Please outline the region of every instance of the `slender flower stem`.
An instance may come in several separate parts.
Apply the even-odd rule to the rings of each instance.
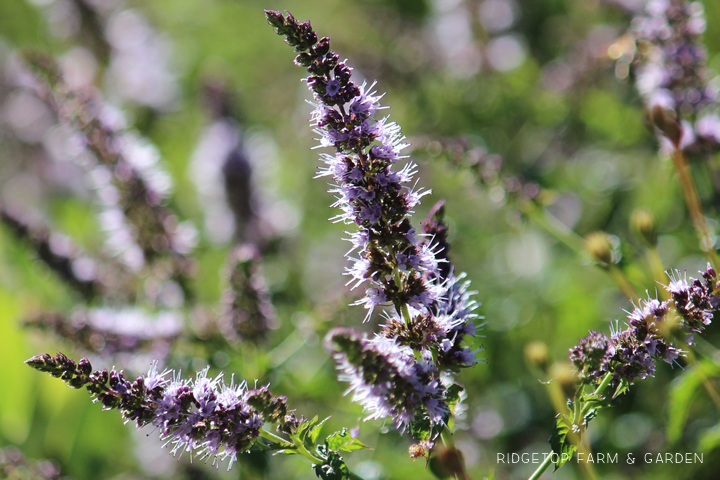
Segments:
[[[582,257],[588,257],[583,246],[583,239],[565,225],[545,209],[530,201],[518,202],[518,209],[530,219],[552,236]]]
[[[676,148],[672,156],[675,168],[678,173],[683,193],[684,199],[697,233],[701,244],[701,249],[706,252],[709,261],[716,270],[719,267],[718,260],[715,250],[715,243],[705,218],[695,184],[692,178],[689,166],[685,157],[680,148]]]
[[[582,258],[588,259],[588,255],[583,246],[583,239],[565,225],[545,209],[529,201],[518,202],[518,209],[531,220],[544,230]],[[638,294],[623,272],[616,266],[612,265],[608,268],[603,268],[609,275],[618,288],[627,298],[631,300],[639,298]]]
[[[288,445],[292,443],[290,440],[286,439],[275,434],[269,431],[261,428],[259,432],[260,436],[273,442],[282,445]]]
[[[610,265],[607,269],[608,273],[618,288],[622,293],[626,297],[630,300],[634,300],[640,298],[640,297],[622,270],[615,265]]]
[[[530,476],[528,480],[536,480],[540,478],[547,469],[552,463],[552,458],[553,452],[549,452],[551,453],[546,454],[546,457],[542,464],[536,469],[534,473]]]
[[[613,372],[606,373],[601,382],[593,393],[594,395],[599,396],[603,394],[610,384],[614,376]],[[580,419],[582,419],[592,408],[590,403],[586,403],[582,410]]]
[[[662,285],[667,279],[666,273],[656,247],[652,246],[647,248],[647,258],[654,278],[657,283]],[[659,288],[658,293],[659,297],[664,301],[670,298],[669,292],[663,288]]]

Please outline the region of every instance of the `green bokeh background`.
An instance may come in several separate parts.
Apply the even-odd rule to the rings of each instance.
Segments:
[[[589,76],[564,93],[545,88],[542,69],[565,57],[599,25],[610,26],[621,36],[630,18],[615,7],[587,0],[524,0],[516,3],[519,14],[512,32],[522,38],[527,55],[519,67],[503,73],[487,68],[464,79],[452,75],[432,51],[432,24],[438,14],[437,4],[423,0],[292,1],[218,0],[128,1],[171,39],[182,94],[176,109],[159,115],[133,111],[138,129],[157,145],[176,185],[171,205],[181,218],[202,224],[202,212],[187,168],[201,129],[209,123],[200,98],[202,80],[209,74],[222,76],[238,93],[245,128],[269,135],[277,145],[279,194],[302,213],[301,221],[267,262],[266,272],[282,327],[272,333],[267,350],[246,346],[219,357],[215,351],[186,346],[173,361],[187,372],[210,361],[241,377],[271,383],[275,392],[289,395],[292,406],[305,416],[332,416],[331,427],[360,426],[360,438],[375,449],[347,455],[349,466],[369,479],[434,478],[423,462],[407,459],[408,440],[377,422],[363,423],[360,409],[345,396],[320,339],[330,327],[340,324],[360,326],[364,312],[346,305],[355,298],[343,288],[344,226],[329,223],[331,199],[322,180],[312,180],[318,161],[307,119],[309,98],[290,49],[265,24],[262,8],[287,9],[333,39],[334,49],[365,77],[378,80],[393,118],[409,137],[442,138],[465,134],[505,158],[508,171],[533,179],[557,194],[550,210],[562,217],[571,205],[581,211],[573,228],[579,236],[601,229],[621,239],[621,267],[637,291],[656,289],[642,244],[627,225],[635,208],[647,208],[657,216],[660,254],[666,268],[686,269],[691,275],[704,265],[670,161],[657,157],[657,145],[631,83],[617,79],[610,61],[600,61]],[[605,273],[507,206],[495,202],[469,171],[451,165],[444,154],[417,153],[422,185],[434,191],[417,211],[420,219],[437,199],[444,198],[451,229],[452,259],[472,280],[486,318],[484,363],[461,375],[468,391],[466,427],[455,434],[474,479],[494,473],[496,479],[527,478],[533,466],[497,464],[497,452],[546,452],[554,413],[541,372],[525,360],[524,349],[531,341],[545,342],[552,360],[566,361],[568,349],[591,328],[608,333],[608,322],[632,307]],[[16,445],[29,457],[55,459],[66,474],[77,479],[146,478],[136,451],[157,448],[136,441],[152,430],[135,435],[116,413],[104,412],[83,393],[65,388],[61,382],[31,370],[22,361],[41,351],[81,354],[64,341],[18,328],[18,323],[38,309],[69,309],[80,300],[4,230],[0,228],[0,445]],[[720,475],[720,415],[689,370],[662,364],[654,377],[636,384],[616,408],[604,410],[591,426],[592,449],[625,457],[628,453],[703,452],[703,465],[595,465],[602,479],[717,479]],[[0,5],[0,40],[6,53],[29,45],[61,54],[73,44],[50,36],[41,8],[22,0],[1,0]],[[302,459],[252,456],[228,473],[207,466],[187,474],[183,458],[169,475],[193,478],[315,478]],[[53,192],[43,204],[54,225],[93,252],[102,244],[90,202]],[[211,306],[219,301],[222,287],[219,274],[227,251],[201,239],[196,287],[201,301]],[[720,3],[707,1],[709,65],[720,67]],[[720,218],[707,178],[718,157],[692,165],[710,219]],[[585,478],[585,472],[573,462],[547,478]],[[711,326],[706,340],[720,349],[718,326]],[[474,21],[476,43],[485,45],[489,35]],[[495,436],[479,435],[500,419],[503,426]],[[464,5],[473,16],[481,2],[465,0]],[[0,148],[0,163],[13,149]]]

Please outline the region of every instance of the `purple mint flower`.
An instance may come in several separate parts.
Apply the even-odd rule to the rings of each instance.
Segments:
[[[592,331],[587,336],[580,341],[578,345],[569,350],[569,354],[570,360],[577,371],[581,379],[585,380],[590,379],[594,380],[600,377],[607,370],[609,361],[615,353],[615,348],[611,341],[604,334]]]
[[[366,420],[391,417],[399,429],[404,430],[412,423],[425,418],[433,425],[441,425],[449,414],[449,409],[444,399],[445,389],[438,377],[439,373],[431,363],[416,360],[411,348],[399,346],[395,341],[381,337],[369,339],[349,329],[337,328],[328,333],[326,343],[332,352],[339,372],[339,378],[349,383],[348,392],[353,392],[354,400],[362,405],[368,414]]]

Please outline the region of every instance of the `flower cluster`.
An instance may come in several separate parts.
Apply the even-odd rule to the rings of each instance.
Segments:
[[[145,376],[140,376],[132,381],[126,379],[122,371],[94,371],[86,357],[77,362],[60,353],[53,357],[48,354],[40,354],[26,361],[31,367],[62,379],[72,388],[86,388],[95,401],[100,402],[106,410],[119,409],[126,421],[136,421],[138,428],[151,424],[161,430],[159,435],[171,445],[173,454],[188,452],[204,458],[213,457],[213,464],[229,458],[229,466],[237,460],[238,454],[247,452],[254,444],[264,423],[294,423],[294,417],[287,407],[286,397],[274,397],[266,387],[248,389],[246,382],[226,384],[222,374],[214,378],[208,377],[208,369],[198,372],[194,379],[182,379],[180,375],[169,370],[159,373],[154,363]]]
[[[330,191],[338,198],[334,205],[342,211],[331,220],[357,226],[357,230],[349,234],[352,247],[348,255],[353,264],[346,270],[353,288],[370,282],[363,298],[354,303],[368,309],[367,321],[377,306],[392,305],[394,309],[385,313],[386,323],[380,336],[369,338],[345,329],[329,331],[327,340],[343,380],[348,381],[357,401],[363,405],[372,419],[391,417],[399,428],[404,429],[418,421],[441,426],[450,412],[450,400],[440,380],[440,373],[475,365],[477,351],[467,345],[467,339],[475,336],[474,310],[477,305],[462,274],[456,275],[448,259],[447,227],[443,222],[442,206],[432,211],[422,234],[411,224],[410,216],[426,192],[409,186],[417,169],[414,163],[407,161],[400,167],[395,166],[405,158],[401,152],[407,145],[397,124],[376,116],[383,108],[373,85],[357,85],[351,80],[352,70],[330,47],[329,37],[318,38],[309,22],[298,22],[292,15],[266,10],[267,21],[299,53],[294,62],[308,70],[307,83],[316,101],[311,121],[319,137],[320,147],[333,147],[334,154],[323,153],[320,159],[327,165],[319,170],[318,177],[330,177],[334,183]]]
[[[68,316],[59,313],[47,312],[35,316],[26,321],[24,325],[52,332],[62,339],[72,339],[73,343],[87,352],[91,352],[107,357],[125,353],[136,353],[140,350],[150,351],[157,360],[166,356],[173,341],[177,339],[183,328],[182,318],[179,314],[172,312],[162,312],[156,315],[152,315],[138,308],[128,308],[119,310],[106,307],[93,309],[77,309]]]
[[[711,83],[710,73],[706,66],[707,52],[699,40],[706,27],[702,3],[683,0],[652,0],[647,4],[646,15],[635,17],[631,31],[643,53],[638,69],[636,85],[650,108],[657,107],[673,111],[681,118],[679,143],[681,148],[691,151],[716,151],[720,146],[720,117],[717,113],[718,91]]]
[[[92,165],[84,165],[104,207],[100,220],[104,228],[108,230],[111,249],[132,271],[139,271],[145,264],[169,257],[173,274],[182,285],[190,267],[189,253],[194,243],[194,229],[187,223],[181,224],[166,206],[171,186],[170,176],[159,166],[159,153],[152,144],[132,133],[121,131],[125,128],[122,114],[103,104],[97,96],[88,91],[75,91],[69,88],[52,58],[35,52],[26,52],[24,58],[41,82],[37,89],[54,109],[62,122],[71,126],[78,133],[80,143],[95,157]]]
[[[691,278],[689,282],[677,272],[673,275],[673,279],[666,288],[672,298],[662,303],[655,298],[640,302],[627,317],[627,329],[620,331],[614,327],[611,338],[593,331],[569,351],[570,359],[577,370],[582,383],[598,383],[605,374],[612,373],[614,383],[623,382],[629,383],[637,379],[643,379],[654,374],[656,361],[661,360],[671,364],[677,360],[682,353],[680,349],[672,344],[670,340],[673,324],[670,312],[675,311],[679,317],[678,325],[686,343],[692,343],[693,333],[702,333],[705,327],[711,323],[714,313],[720,305],[717,294],[719,286],[718,275],[709,264],[702,274],[702,280]]]
[[[369,414],[366,419],[378,419],[390,416],[395,420],[399,428],[404,429],[414,422],[420,412],[426,411],[431,424],[438,424],[446,421],[450,412],[445,401],[445,388],[437,378],[437,369],[431,362],[415,360],[413,349],[400,345],[391,339],[381,337],[367,338],[351,329],[337,328],[332,331],[327,340],[337,362],[341,380],[347,381],[350,385],[348,391],[354,393],[354,400],[362,405]]]
[[[243,340],[255,342],[263,338],[275,322],[275,310],[271,302],[267,286],[261,271],[261,262],[259,250],[253,244],[245,244],[237,247],[231,252],[229,260],[229,286],[223,296],[224,309],[219,320],[219,326],[226,339],[234,343],[238,343]]]

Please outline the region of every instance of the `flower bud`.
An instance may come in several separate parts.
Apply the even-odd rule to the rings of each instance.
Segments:
[[[657,235],[656,224],[654,216],[649,210],[639,209],[633,212],[630,223],[632,228],[640,237],[644,242],[650,246],[655,246],[657,243]]]
[[[599,231],[597,232],[593,232],[586,236],[585,241],[585,248],[595,261],[605,266],[607,266],[613,263],[613,247],[607,234]]]
[[[546,344],[541,341],[534,341],[529,343],[525,347],[524,352],[526,359],[539,368],[544,371],[547,369],[548,363],[548,349]]]
[[[671,113],[659,105],[655,105],[650,112],[650,119],[654,126],[660,130],[664,136],[670,140],[676,148],[679,146],[682,133],[681,125]]]

